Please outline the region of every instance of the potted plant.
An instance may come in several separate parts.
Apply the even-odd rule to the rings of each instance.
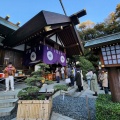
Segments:
[[[41,87],[42,87],[42,80],[44,80],[46,79],[42,76],[44,76],[46,71],[46,67],[47,69],[48,67],[49,66],[43,63],[38,64],[40,65],[40,66],[39,70],[36,71],[32,73],[32,76],[27,78],[26,81],[29,86],[25,88],[20,91],[19,90],[18,96],[19,100],[18,103],[17,120],[26,119],[38,119],[49,120],[50,115],[52,106],[52,93],[46,93],[48,92],[42,93],[39,92]]]
[[[49,93],[39,93],[40,88],[39,88],[35,86],[32,86],[25,88],[21,90],[18,94],[19,101],[18,102],[17,120],[26,119],[38,119],[49,120],[51,114],[52,102],[51,94]]]

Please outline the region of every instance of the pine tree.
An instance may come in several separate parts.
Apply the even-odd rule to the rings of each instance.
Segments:
[[[40,63],[38,64],[39,68],[37,71],[32,72],[31,77],[28,78],[24,81],[26,81],[28,85],[33,86],[41,87],[42,85],[42,80],[45,81],[45,75],[49,73],[50,72],[46,70],[49,69],[49,65],[48,65],[44,63]]]

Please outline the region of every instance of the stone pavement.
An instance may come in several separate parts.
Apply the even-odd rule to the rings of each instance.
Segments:
[[[70,91],[69,89],[69,91],[73,93],[68,95],[71,95],[73,97],[86,97],[87,96],[89,98],[97,98],[97,97],[92,95],[95,93],[90,90],[89,89],[85,81],[84,84],[84,90],[81,92],[75,92],[77,88],[75,85],[73,88],[68,88],[72,90]],[[70,118],[66,116],[64,116],[60,114],[53,112],[52,111],[51,119],[49,120],[75,120],[75,119]],[[48,93],[49,92],[52,92],[55,85],[61,84],[65,84],[65,81],[60,81],[60,83],[56,83],[56,81],[54,84],[48,85],[45,84],[41,89],[40,92],[45,92],[47,88]],[[23,85],[23,87],[21,83],[15,91],[16,93],[20,90],[21,86],[22,88],[26,86],[27,85]],[[99,94],[103,93],[104,95],[104,91],[103,90],[99,90],[98,93]],[[54,97],[61,94],[60,93],[59,91],[57,94],[56,92],[56,95]],[[15,118],[11,120],[16,120],[16,118]]]
[[[93,96],[94,92],[92,91],[88,88],[79,96],[82,97],[86,97],[87,96],[89,98],[97,98],[97,96]],[[98,94],[105,94],[104,90],[100,90],[100,87],[98,85]],[[111,94],[111,92],[108,93]]]
[[[53,112],[52,111],[51,119],[49,120],[76,120],[71,118],[70,117],[64,116],[60,114]],[[15,118],[11,120],[16,120],[16,118]]]
[[[42,89],[41,87],[40,92],[46,92],[47,89],[47,92],[54,92],[54,86],[57,85],[66,85],[65,81],[62,81],[61,79],[60,83],[58,83],[54,82],[54,84],[46,85],[48,84],[43,84]],[[68,95],[74,96],[74,94],[77,98],[78,94],[77,97],[75,93],[77,89],[76,83],[74,86],[68,88],[68,91],[64,93],[66,93]],[[85,91],[88,87],[87,83],[85,81],[84,84],[84,90],[80,93],[84,93],[82,92]],[[78,91],[77,93],[79,93]]]
[[[93,91],[92,92],[89,88],[85,90],[80,96],[81,97],[86,97],[87,96],[89,98],[98,98],[95,96],[93,96],[94,92]]]
[[[54,84],[46,85],[48,84],[43,84],[42,89],[41,87],[40,92],[46,92],[47,89],[47,92],[54,92],[54,86],[57,85],[65,85],[65,81],[60,81],[60,83],[56,83],[56,82],[55,80]]]
[[[50,120],[76,120],[71,118],[70,117],[64,116],[60,114],[53,112]]]

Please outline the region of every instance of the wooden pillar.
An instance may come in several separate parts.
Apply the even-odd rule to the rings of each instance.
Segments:
[[[110,82],[110,88],[113,102],[120,102],[120,67],[119,69],[114,67],[112,69],[112,67],[108,69],[108,78]]]
[[[98,52],[99,53],[99,57],[101,62],[101,65],[104,65],[104,62],[103,57],[100,49]]]

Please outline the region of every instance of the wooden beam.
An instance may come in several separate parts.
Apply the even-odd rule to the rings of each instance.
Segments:
[[[71,47],[79,46],[78,42],[77,44],[73,44],[65,47],[66,48],[73,48]]]
[[[62,41],[59,36],[58,34],[58,37],[60,41],[62,46],[64,47],[64,45]]]
[[[57,36],[58,36],[56,33],[56,44],[58,41]]]
[[[63,48],[65,48],[54,41],[49,38],[45,37],[47,43],[47,41],[50,41],[52,43],[57,45]]]

